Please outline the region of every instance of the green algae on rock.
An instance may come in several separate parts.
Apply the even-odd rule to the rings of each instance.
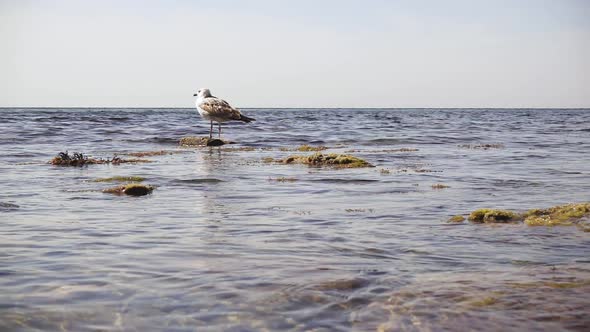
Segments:
[[[477,223],[506,223],[515,222],[521,219],[519,215],[511,211],[506,210],[492,209],[479,209],[474,211],[469,215],[468,220]]]
[[[491,306],[498,303],[498,297],[488,296],[478,300],[474,300],[470,302],[469,301],[469,305],[473,307],[477,307],[481,308]]]
[[[457,215],[450,217],[447,222],[452,223],[461,223],[465,221],[465,217],[460,215]]]
[[[574,203],[556,206],[546,209],[535,209],[527,211],[524,215],[524,222],[530,226],[544,226],[573,225],[581,218],[585,216],[590,216],[590,203]]]
[[[141,159],[123,159],[116,156],[110,159],[102,159],[90,158],[80,153],[75,152],[70,155],[67,151],[65,153],[61,152],[55,157],[50,161],[50,164],[60,166],[70,166],[79,167],[87,165],[100,164],[108,164],[117,165],[127,163],[147,163],[152,161]]]
[[[221,139],[205,137],[188,136],[180,139],[179,144],[181,146],[187,147],[194,146],[221,146],[227,144],[232,144],[233,142],[221,140]]]
[[[349,155],[332,153],[328,154],[323,154],[319,152],[309,156],[305,156],[297,155],[291,156],[279,161],[286,164],[304,164],[317,167],[326,166],[338,168],[351,168],[374,167],[373,165],[360,158]]]
[[[329,148],[325,146],[312,146],[305,144],[294,148],[290,148],[284,147],[278,149],[281,151],[290,151],[309,152],[317,152],[321,151],[326,150]]]
[[[103,193],[108,193],[118,195],[143,196],[149,194],[153,191],[154,187],[152,186],[135,183],[128,184],[122,185],[116,187],[110,188],[103,190]]]
[[[524,289],[546,287],[556,289],[568,289],[585,287],[590,286],[590,280],[561,280],[557,281],[551,281],[529,282],[517,282],[509,283],[510,286],[514,288]]]
[[[145,178],[137,176],[126,176],[128,177],[122,176],[116,176],[112,177],[106,178],[101,178],[93,180],[91,181],[94,182],[142,182],[146,179]]]

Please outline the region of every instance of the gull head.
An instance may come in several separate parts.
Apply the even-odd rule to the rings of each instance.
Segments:
[[[197,96],[199,98],[203,98],[210,97],[211,95],[211,93],[209,89],[203,88],[201,89],[200,89],[192,96]]]

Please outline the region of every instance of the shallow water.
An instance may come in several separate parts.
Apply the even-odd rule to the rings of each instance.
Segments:
[[[523,330],[585,330],[590,324],[587,310],[590,306],[590,234],[573,227],[529,227],[525,225],[452,225],[445,222],[450,216],[485,207],[525,210],[590,200],[590,110],[436,110],[264,109],[243,111],[258,121],[224,125],[224,137],[239,143],[219,148],[177,148],[178,138],[189,135],[206,136],[209,126],[191,109],[0,109],[0,330],[23,331],[167,330],[171,331],[214,330],[416,330],[500,330],[508,328]],[[282,150],[304,144],[329,146],[328,152],[352,151],[377,167],[358,169],[324,169],[262,162],[265,157],[282,158],[296,153]],[[59,167],[46,164],[58,152],[67,150],[105,158],[130,152],[169,150],[175,153],[147,158],[153,163]],[[99,190],[115,185],[91,180],[117,175],[146,177],[146,183],[158,186],[151,195],[137,198],[108,195]],[[487,149],[465,147],[479,144],[500,144]],[[430,187],[439,182],[451,187],[439,191]],[[275,181],[284,176],[298,181]]]

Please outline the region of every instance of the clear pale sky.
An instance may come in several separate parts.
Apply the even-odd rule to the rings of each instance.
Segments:
[[[0,0],[0,106],[193,107],[193,92],[204,87],[238,107],[590,107],[590,0],[356,0],[307,0],[111,1],[56,1]]]

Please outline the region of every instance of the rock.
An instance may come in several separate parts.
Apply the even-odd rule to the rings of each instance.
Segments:
[[[461,222],[465,221],[465,217],[464,217],[460,215],[455,215],[448,219],[448,222],[451,223],[463,223]]]
[[[573,203],[553,207],[546,209],[536,209],[530,210],[524,214],[524,222],[530,226],[547,226],[568,225],[572,225],[581,218],[585,216],[590,216],[590,203]]]
[[[208,146],[221,146],[226,144],[225,142],[220,139],[210,139],[212,140],[208,140],[206,144]]]
[[[122,194],[133,196],[142,196],[150,194],[154,188],[153,186],[145,185],[134,183],[130,183],[132,184],[127,184],[103,190],[104,193],[109,193],[119,195],[124,195]]]
[[[521,219],[519,215],[513,212],[505,210],[491,209],[479,209],[474,211],[469,215],[468,220],[477,223],[507,223],[517,221]]]
[[[328,166],[338,168],[350,168],[373,167],[375,166],[360,158],[349,155],[332,153],[328,154],[323,154],[318,152],[312,155],[305,156],[297,155],[291,156],[278,161],[287,164],[295,163],[296,164],[305,164],[311,166]]]
[[[224,141],[220,139],[215,138],[211,139],[207,137],[202,137],[189,136],[181,138],[179,142],[180,146],[221,146],[227,144],[233,144],[233,142],[229,141]]]
[[[545,209],[533,209],[521,214],[506,210],[486,209],[479,209],[474,211],[469,215],[468,219],[475,223],[507,223],[524,221],[524,224],[531,226],[577,226],[581,231],[590,232],[590,202],[584,202],[582,203],[573,203],[560,205]],[[455,217],[448,221],[452,222]]]

